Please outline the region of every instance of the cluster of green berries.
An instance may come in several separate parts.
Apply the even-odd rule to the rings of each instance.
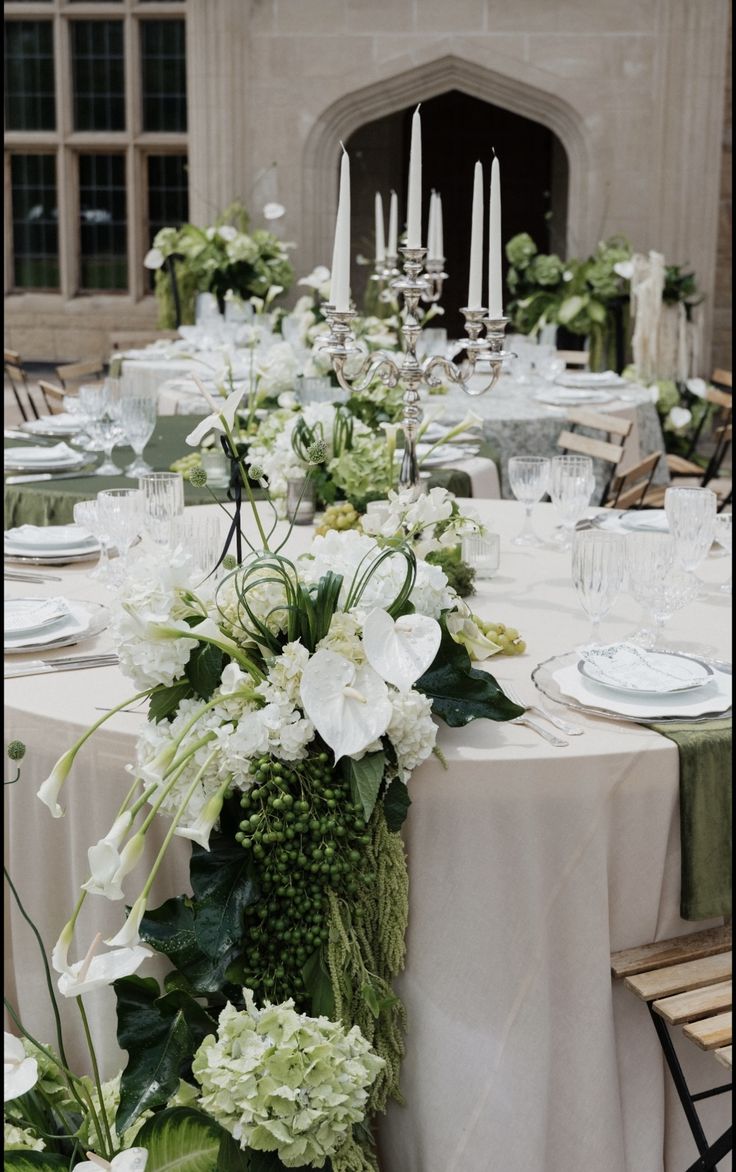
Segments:
[[[194,474],[200,472],[204,477],[202,485],[206,483],[206,474],[201,467],[201,456],[198,451],[194,451],[183,456],[172,463],[170,467],[170,471],[175,472],[180,472],[184,478],[190,480],[193,484],[197,482],[193,478]]]
[[[343,531],[359,527],[360,521],[360,515],[350,502],[340,502],[327,506],[320,523],[315,529],[316,534],[325,536],[330,530]]]
[[[371,842],[361,806],[352,802],[348,782],[335,772],[327,752],[322,751],[298,762],[286,763],[265,755],[255,763],[254,784],[241,798],[243,817],[235,838],[255,861],[261,898],[246,909],[245,917],[246,948],[242,958],[244,983],[259,996],[274,1001],[293,996],[298,1003],[307,990],[301,973],[305,963],[327,940],[328,888],[342,895],[355,895],[360,884],[373,883],[376,879],[365,853]]]

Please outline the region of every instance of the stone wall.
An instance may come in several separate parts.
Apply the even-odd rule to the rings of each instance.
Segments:
[[[259,175],[276,162],[279,200],[287,207],[281,235],[298,243],[293,260],[299,274],[330,260],[336,203],[338,143],[366,122],[455,87],[549,126],[564,145],[570,165],[567,236],[569,253],[582,254],[611,232],[623,232],[637,249],[659,249],[671,261],[691,264],[707,297],[704,309],[707,356],[714,326],[720,348],[725,292],[720,277],[714,314],[717,239],[730,250],[730,201],[727,231],[716,180],[721,164],[729,0],[566,0],[565,6],[542,0],[337,0],[189,0],[189,44],[190,207],[193,220],[205,224],[233,198],[251,199]],[[151,298],[134,306],[125,298],[96,298],[57,306],[55,320],[88,330],[96,348],[103,346],[110,312],[120,330],[156,320]],[[30,357],[86,357],[92,347],[55,333],[54,344],[69,345],[63,353],[31,353],[24,343],[30,329],[47,328],[48,299],[29,296],[6,301],[6,339]]]

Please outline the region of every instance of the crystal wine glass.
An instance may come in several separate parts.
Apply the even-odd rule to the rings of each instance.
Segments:
[[[73,506],[73,516],[74,522],[90,532],[98,540],[100,547],[100,553],[98,561],[93,570],[89,572],[88,577],[105,583],[110,580],[110,563],[108,555],[110,540],[105,521],[101,520],[96,499],[76,502]]]
[[[115,446],[124,437],[120,423],[120,393],[119,380],[111,379],[106,382],[100,394],[101,410],[95,421],[95,431],[104,453],[103,463],[94,471],[97,476],[118,476],[122,470],[112,461],[112,452]]]
[[[181,473],[161,472],[152,472],[140,477],[139,484],[143,500],[144,528],[153,541],[161,545],[172,544],[177,520],[184,515],[184,502],[183,479]]]
[[[717,512],[717,499],[715,494],[707,488],[668,488],[665,493],[665,511],[669,530],[674,540],[676,561],[685,572],[693,573],[704,560],[713,544]]]
[[[104,388],[102,383],[80,385],[78,392],[78,399],[79,413],[84,426],[83,433],[76,438],[76,446],[88,451],[102,451],[96,430],[96,423],[103,413],[105,405]]]
[[[535,532],[532,523],[532,512],[534,504],[538,503],[548,490],[550,477],[550,461],[546,457],[511,457],[508,462],[508,477],[510,486],[517,500],[523,503],[525,508],[525,519],[521,532],[512,540],[513,544],[539,547],[544,544]]]
[[[143,524],[142,495],[140,489],[104,489],[97,494],[97,505],[101,524],[105,525],[111,542],[117,549],[122,567],[125,563],[131,545],[140,535]]]
[[[732,513],[718,513],[715,519],[715,539],[723,548],[726,552],[730,560],[732,552]],[[728,581],[721,586],[720,590],[725,593],[732,594],[732,575],[729,575]]]
[[[680,569],[676,561],[674,541],[670,534],[656,533],[635,533],[626,536],[626,556],[628,592],[646,609],[651,624],[637,631],[628,640],[650,649],[660,646],[665,623],[673,613],[688,604],[695,596],[697,589],[692,577]]]
[[[121,402],[121,425],[124,433],[134,452],[135,458],[125,469],[125,476],[135,479],[153,471],[143,458],[143,452],[155,429],[157,416],[157,406],[155,398],[148,396],[125,396]]]
[[[588,529],[575,534],[572,551],[572,580],[580,601],[592,624],[591,637],[588,646],[598,645],[598,634],[600,622],[610,610],[624,584],[626,567],[626,537],[622,534],[605,532],[598,530]]]
[[[548,489],[554,509],[560,520],[559,536],[554,537],[562,549],[570,548],[575,525],[582,518],[588,505],[595,486],[592,460],[589,456],[571,455],[560,455],[552,458],[550,462],[550,480]]]

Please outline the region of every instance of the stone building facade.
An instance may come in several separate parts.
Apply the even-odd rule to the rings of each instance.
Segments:
[[[730,332],[724,322],[730,307],[730,122],[724,122],[730,4],[725,0],[520,0],[294,0],[182,0],[186,21],[190,219],[205,224],[234,198],[248,200],[259,178],[276,163],[277,197],[286,209],[281,236],[298,244],[292,256],[298,273],[329,262],[336,205],[338,144],[365,123],[450,90],[459,90],[548,126],[564,146],[568,161],[567,246],[570,254],[582,255],[608,234],[624,233],[639,250],[658,249],[671,261],[691,265],[704,292],[705,357],[731,368]],[[157,311],[150,295],[140,293],[70,297],[45,293],[10,293],[6,298],[6,341],[31,359],[74,359],[108,352],[110,331],[154,328]]]

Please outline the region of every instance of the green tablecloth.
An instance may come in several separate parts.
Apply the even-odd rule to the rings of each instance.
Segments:
[[[135,482],[121,475],[117,477],[90,476],[5,486],[4,507],[4,529],[29,523],[39,525],[72,523],[74,502],[94,498],[102,489],[132,487]],[[166,471],[173,462],[191,451],[184,440],[202,416],[159,416],[153,437],[145,449],[144,457],[154,470]],[[463,470],[437,469],[430,477],[430,486],[440,485],[449,489],[457,496],[468,497],[472,495],[470,478]],[[210,488],[195,488],[185,479],[185,504],[192,505],[213,503]],[[122,445],[114,449],[113,459],[122,469],[133,460],[133,453],[130,447]],[[227,489],[216,489],[217,500],[227,500]],[[56,440],[42,441],[35,437],[29,437],[29,444],[47,442],[52,445]],[[21,445],[21,440],[5,440],[5,446]],[[486,455],[485,444],[479,454]],[[95,458],[99,465],[102,456]]]
[[[680,764],[681,916],[687,920],[700,920],[731,915],[731,879],[732,799],[731,758],[732,724],[730,718],[698,724],[677,722],[650,726],[677,744]]]

